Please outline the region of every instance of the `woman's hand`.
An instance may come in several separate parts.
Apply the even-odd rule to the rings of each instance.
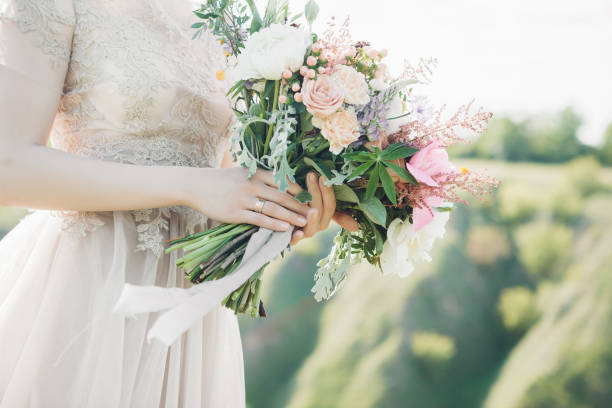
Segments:
[[[313,200],[310,204],[310,211],[306,213],[307,219],[307,223],[303,229],[295,231],[292,236],[291,245],[297,244],[300,240],[314,236],[318,232],[327,229],[332,219],[344,228],[353,232],[358,230],[359,224],[348,214],[336,211],[336,201],[333,187],[325,186],[323,177],[318,177],[316,173],[312,172],[307,175],[306,182],[308,190],[312,196]]]
[[[281,192],[275,184],[272,172],[259,169],[252,178],[248,180],[248,171],[240,166],[231,168],[205,169],[206,174],[199,173],[202,184],[198,183],[193,177],[185,178],[186,200],[185,204],[204,214],[208,217],[217,221],[227,223],[247,223],[277,231],[286,231],[290,229],[290,224],[299,227],[307,226],[307,216],[312,209],[307,205],[301,203],[294,198],[302,189],[297,183],[290,183],[287,193]],[[259,199],[265,200],[261,213],[257,213],[257,204]]]

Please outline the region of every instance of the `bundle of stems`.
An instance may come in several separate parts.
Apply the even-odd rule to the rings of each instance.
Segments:
[[[206,231],[193,234],[169,242],[169,247],[165,250],[166,254],[182,249],[184,255],[176,260],[177,266],[185,271],[185,278],[196,284],[223,278],[236,270],[242,261],[249,239],[260,228],[249,224],[224,224]],[[266,316],[264,306],[261,300],[261,281],[264,265],[241,286],[233,292],[223,301],[224,305],[232,310],[237,314],[249,313],[255,318],[258,314],[261,318]]]

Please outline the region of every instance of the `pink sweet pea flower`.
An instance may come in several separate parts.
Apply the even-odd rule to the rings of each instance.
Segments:
[[[406,165],[407,170],[414,176],[417,181],[431,187],[439,187],[436,178],[442,175],[456,172],[456,168],[452,164],[444,147],[437,142],[433,142],[415,154]],[[433,220],[434,216],[432,208],[443,204],[443,199],[435,195],[432,195],[425,198],[424,207],[415,207],[413,210],[413,219],[415,231],[416,231],[428,224]]]

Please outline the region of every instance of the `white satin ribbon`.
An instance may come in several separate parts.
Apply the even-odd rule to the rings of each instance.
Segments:
[[[154,338],[169,346],[179,337],[210,311],[217,306],[231,293],[237,289],[259,269],[278,255],[289,245],[293,229],[286,232],[275,232],[268,229],[260,228],[249,240],[241,265],[231,274],[221,279],[199,284],[189,288],[167,288],[156,286],[140,286],[126,283],[119,298],[114,307],[113,312],[126,315],[153,312],[170,309],[159,317],[148,332],[147,337],[148,344]]]

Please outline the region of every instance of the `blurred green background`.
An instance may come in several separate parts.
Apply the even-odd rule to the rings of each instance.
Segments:
[[[503,117],[494,120],[486,133],[474,143],[453,148],[454,163],[475,170],[485,170],[502,180],[498,192],[483,202],[472,198],[470,206],[458,206],[453,213],[445,239],[438,241],[433,260],[407,279],[383,277],[366,264],[354,267],[345,286],[328,302],[317,304],[309,293],[316,262],[328,252],[335,232],[333,228],[314,239],[304,241],[285,258],[273,264],[266,272],[264,292],[268,319],[240,318],[245,359],[248,402],[251,408],[362,407],[401,407],[570,408],[612,407],[612,167],[612,125],[599,146],[583,145],[576,135],[582,119],[569,108],[553,116],[528,118],[518,121]],[[0,236],[8,232],[26,211],[0,208]]]

